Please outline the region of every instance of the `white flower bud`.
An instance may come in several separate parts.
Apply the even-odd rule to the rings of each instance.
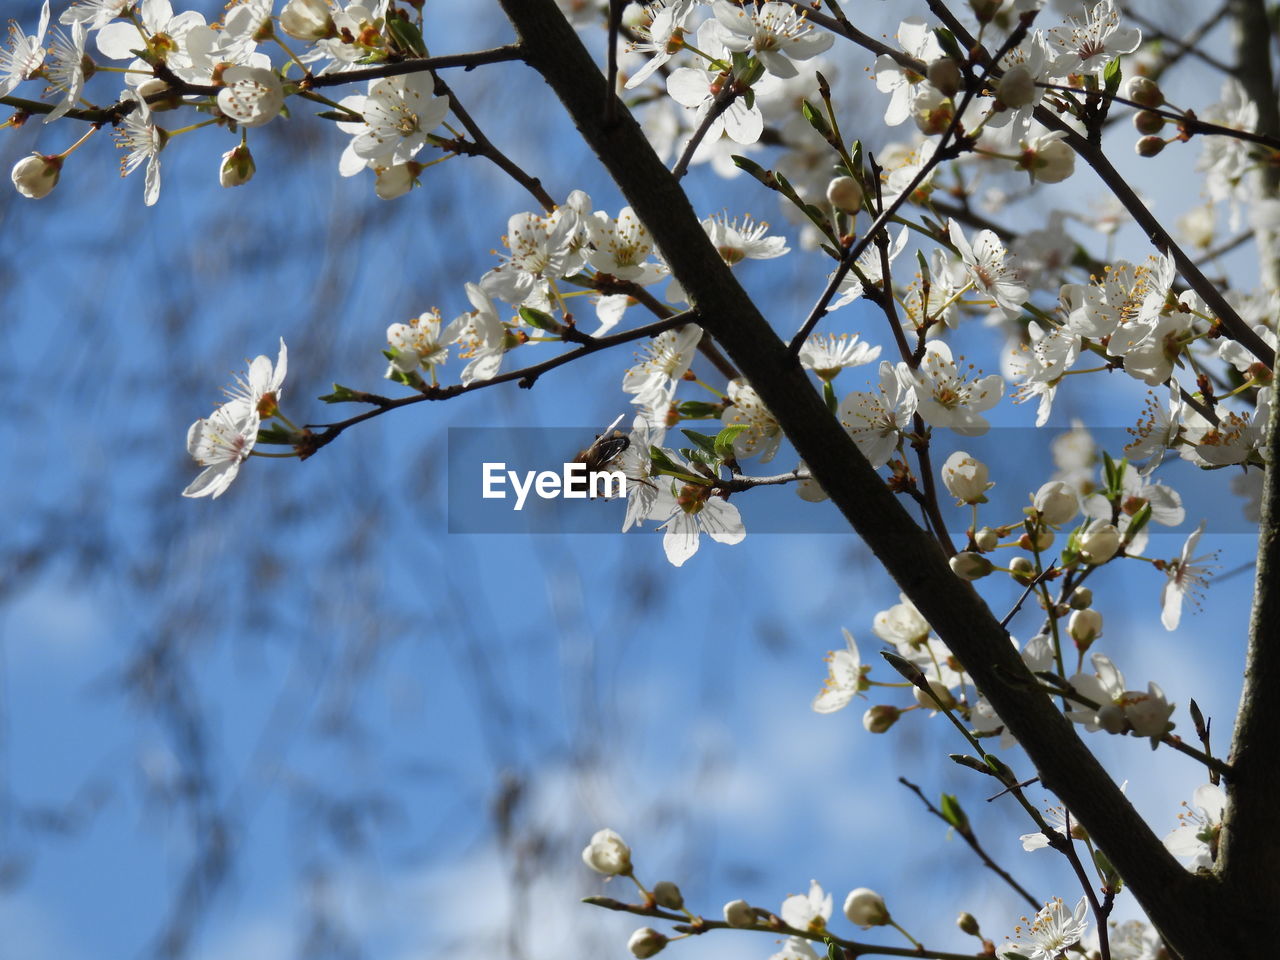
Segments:
[[[965,912],[961,912],[957,918],[957,925],[964,933],[975,936],[980,936],[980,929],[978,921],[971,913]]]
[[[844,913],[849,921],[865,929],[870,927],[883,925],[889,922],[890,916],[883,899],[879,894],[868,888],[857,888],[850,892],[844,904]]]
[[[874,705],[864,713],[862,721],[864,727],[868,732],[877,734],[887,732],[897,721],[901,715],[901,710],[891,705]]]
[[[962,579],[971,581],[983,578],[993,571],[994,566],[990,560],[980,554],[968,550],[957,554],[950,558],[949,564],[953,572]]]
[[[658,905],[667,909],[676,910],[682,909],[684,904],[682,893],[676,884],[670,881],[660,881],[654,885],[652,891],[655,901]]]
[[[1102,706],[1096,714],[1095,721],[1100,728],[1111,734],[1118,734],[1123,733],[1126,723],[1123,708],[1113,703],[1109,703]]]
[[[589,845],[582,852],[583,861],[589,868],[606,875],[625,875],[631,873],[631,851],[619,835],[611,829],[602,829],[594,834]]]
[[[223,154],[219,177],[221,186],[228,188],[245,184],[252,178],[256,170],[255,162],[246,144],[241,144]]]
[[[723,914],[726,922],[732,927],[751,927],[755,925],[755,910],[745,901],[740,899],[726,903],[723,909]]]
[[[947,97],[954,97],[961,87],[963,79],[959,66],[953,58],[944,57],[933,61],[927,66],[927,77],[929,81],[933,85]]]
[[[665,935],[651,928],[645,927],[636,930],[629,939],[628,948],[633,955],[640,960],[651,957],[660,952],[666,946],[668,939]]]
[[[63,161],[57,157],[34,154],[18,161],[12,169],[11,178],[13,184],[19,194],[28,199],[41,199],[48,195],[58,182]]]
[[[1045,183],[1058,183],[1068,178],[1074,173],[1075,153],[1062,139],[1040,139],[1033,145],[1025,147],[1018,164],[1029,173],[1034,180]]]
[[[927,136],[944,133],[951,125],[955,112],[955,103],[932,85],[922,85],[911,103],[911,114],[919,130]]]
[[[1070,607],[1075,610],[1082,610],[1092,606],[1093,596],[1091,588],[1081,586],[1076,588],[1073,592],[1069,600]]]
[[[989,527],[982,527],[976,533],[974,539],[975,544],[980,550],[987,551],[995,549],[999,543],[999,535],[995,530]]]
[[[1166,100],[1157,82],[1148,77],[1140,75],[1131,76],[1125,83],[1124,90],[1124,96],[1144,107],[1152,108],[1161,106]]]
[[[864,195],[862,187],[855,178],[848,176],[842,176],[831,180],[827,187],[826,196],[829,203],[836,209],[847,213],[856,214],[861,208]]]
[[[1076,644],[1077,648],[1083,651],[1087,649],[1097,637],[1101,636],[1103,625],[1103,618],[1100,612],[1092,608],[1073,611],[1068,622],[1068,632]]]
[[[1029,558],[1020,555],[1013,558],[1008,565],[1011,575],[1015,580],[1024,584],[1030,583],[1037,575],[1034,564]]]
[[[940,683],[931,678],[925,678],[932,696],[917,686],[912,686],[912,692],[915,699],[920,706],[932,711],[937,711],[941,709],[952,709],[955,705],[955,700],[947,688]]]
[[[988,466],[963,451],[956,451],[948,457],[941,470],[942,479],[948,491],[961,503],[973,505],[988,502],[984,492],[995,484],[988,481]]]
[[[1057,527],[1073,519],[1079,511],[1079,501],[1075,490],[1063,481],[1050,481],[1039,488],[1033,499],[1034,507],[1040,514],[1043,521],[1053,527]]]
[[[1034,101],[1036,93],[1035,76],[1024,64],[1018,64],[1009,68],[1000,79],[996,88],[997,98],[1008,107],[1017,108],[1028,105]]]
[[[309,41],[314,41],[336,36],[336,28],[331,16],[329,3],[325,0],[289,0],[280,14],[280,24],[286,33],[298,39]]]
[[[1108,561],[1117,553],[1121,544],[1121,538],[1118,530],[1113,524],[1105,523],[1092,526],[1086,530],[1079,543],[1081,556],[1090,564],[1099,565]]]

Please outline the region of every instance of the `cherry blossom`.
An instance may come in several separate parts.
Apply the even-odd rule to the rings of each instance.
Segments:
[[[8,46],[0,49],[0,96],[6,96],[22,82],[32,76],[44,62],[46,54],[44,40],[50,17],[50,0],[44,0],[36,34],[28,36],[16,21],[10,21]]]
[[[845,628],[842,632],[846,642],[846,648],[827,653],[828,676],[824,679],[822,688],[812,701],[812,708],[815,712],[828,713],[842,709],[850,703],[853,697],[869,687],[864,676],[871,668],[862,664],[857,646],[851,633]],[[828,918],[831,911],[828,902]]]
[[[721,34],[725,46],[734,51],[752,51],[766,69],[777,78],[795,77],[798,71],[792,60],[807,60],[827,50],[834,41],[834,35],[825,30],[817,30],[791,4],[770,0],[757,7],[754,13],[724,0],[715,0],[712,7],[716,20],[724,29]]]

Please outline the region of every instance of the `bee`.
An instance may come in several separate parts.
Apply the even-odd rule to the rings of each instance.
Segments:
[[[585,464],[588,473],[602,471],[630,446],[630,438],[615,427],[625,418],[624,414],[618,417],[602,434],[598,435],[589,446],[578,453],[572,462]]]
[[[586,493],[590,475],[607,471],[631,444],[630,438],[620,430],[615,429],[626,414],[620,416],[593,440],[591,444],[576,455],[571,462],[585,465],[585,475],[575,480],[570,488],[575,492]]]

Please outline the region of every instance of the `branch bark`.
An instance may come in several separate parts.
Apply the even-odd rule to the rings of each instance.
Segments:
[[[657,159],[633,117],[627,114],[604,123],[605,81],[552,0],[500,0],[523,41],[529,65],[542,75],[649,230],[702,316],[704,327],[716,337],[774,414],[814,476],[884,566],[958,657],[1034,762],[1046,787],[1058,795],[1106,852],[1163,935],[1185,958],[1256,955],[1257,946],[1244,927],[1232,930],[1207,922],[1202,907],[1207,880],[1189,874],[1170,856],[1077,735],[1069,721],[1042,695],[1002,681],[1000,675],[1032,680],[1003,628],[971,586],[953,575],[940,548],[913,521],[826,408],[799,365],[714,251],[681,187]]]

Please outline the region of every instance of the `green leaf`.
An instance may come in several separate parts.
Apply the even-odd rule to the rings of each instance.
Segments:
[[[677,410],[682,418],[695,419],[717,418],[722,412],[722,405],[700,401],[685,401],[678,405]]]
[[[724,427],[714,439],[713,448],[719,460],[724,461],[731,459],[735,456],[734,449],[734,443],[737,437],[744,431],[750,428],[747,424],[733,424]]]
[[[935,36],[944,53],[961,63],[965,62],[968,58],[954,35],[949,29],[939,27],[934,30]]]
[[[731,155],[731,159],[737,167],[750,175],[766,186],[776,190],[775,178],[772,173],[764,168],[754,161],[744,156],[738,155]]]
[[[293,429],[280,425],[272,425],[267,427],[260,428],[258,433],[257,442],[263,444],[286,445],[292,446],[296,441],[297,435]]]
[[[802,114],[812,127],[825,139],[831,138],[831,131],[826,119],[821,112],[806,100],[802,100]]]
[[[386,23],[387,30],[393,41],[394,46],[404,53],[408,53],[418,57],[427,57],[427,49],[420,30],[415,24],[399,17],[388,17]]]
[[[828,960],[843,960],[843,953],[833,939],[829,936],[824,936],[823,940],[827,947],[827,954]]]
[[[969,832],[969,822],[967,816],[954,795],[942,794],[941,799],[941,812],[944,819],[953,827],[963,834]]]
[[[1122,78],[1121,62],[1118,56],[1109,62],[1104,70],[1104,84],[1106,92],[1114,95],[1119,88]]]
[[[1125,531],[1125,543],[1131,542],[1138,533],[1147,525],[1151,518],[1152,514],[1152,505],[1147,501],[1132,517],[1130,522]]]
[[[321,396],[317,399],[327,403],[359,402],[356,394],[348,388],[334,382],[332,392]]]
[[[524,322],[538,329],[555,330],[561,329],[561,325],[549,313],[522,305],[518,310],[519,315]]]
[[[714,455],[716,438],[693,430],[682,428],[681,432],[700,449]]]

